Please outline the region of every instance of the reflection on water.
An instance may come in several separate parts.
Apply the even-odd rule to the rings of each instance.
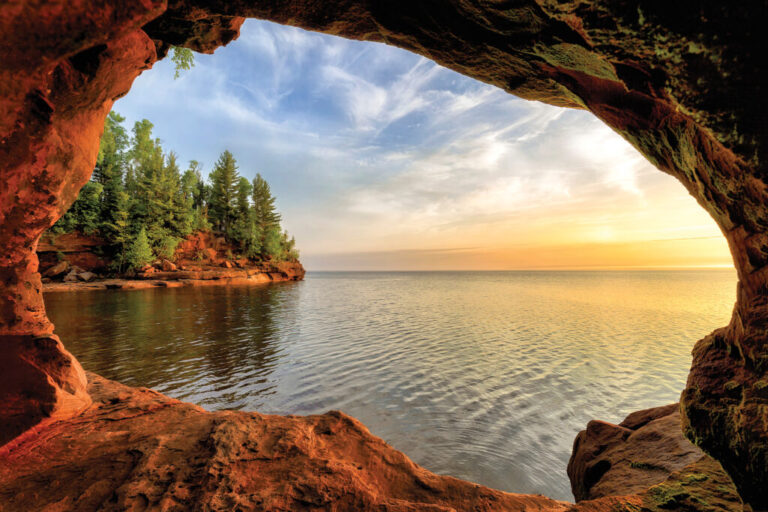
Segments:
[[[211,409],[238,408],[285,414],[309,414],[338,408],[362,420],[372,431],[432,471],[449,474],[508,491],[541,493],[564,500],[571,497],[565,469],[575,434],[593,417],[616,422],[633,410],[677,401],[686,377],[693,343],[716,327],[727,324],[735,295],[735,272],[720,271],[381,273],[310,273],[304,282],[251,287],[219,287],[49,294],[45,302],[61,338],[87,369],[131,385],[146,386]]]

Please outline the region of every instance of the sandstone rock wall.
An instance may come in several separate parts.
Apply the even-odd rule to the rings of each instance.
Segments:
[[[235,38],[244,17],[257,17],[356,39],[381,41],[415,51],[451,68],[525,98],[568,107],[588,109],[623,136],[660,169],[676,177],[717,222],[729,242],[739,277],[738,299],[730,324],[697,343],[688,384],[682,396],[683,424],[689,438],[720,461],[734,479],[744,499],[756,509],[768,510],[768,342],[768,196],[766,158],[766,98],[761,81],[767,4],[760,0],[746,0],[736,3],[705,0],[671,2],[616,0],[512,0],[503,2],[331,0],[189,0],[118,2],[75,0],[65,3],[40,0],[0,5],[0,163],[4,187],[0,187],[0,350],[20,364],[30,360],[18,338],[52,335],[42,301],[35,246],[41,233],[67,208],[93,169],[101,126],[113,100],[127,92],[133,79],[175,44],[209,52]],[[83,386],[64,388],[46,369],[27,395],[0,395],[0,409],[22,396],[47,404],[40,411],[59,410],[50,397],[59,393],[83,394]],[[61,371],[77,376],[79,366],[60,346]]]

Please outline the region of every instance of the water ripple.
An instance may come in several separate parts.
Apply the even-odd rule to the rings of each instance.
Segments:
[[[542,493],[561,499],[571,499],[565,468],[576,432],[594,417],[617,422],[630,411],[676,401],[685,381],[693,342],[727,322],[735,295],[735,274],[731,271],[664,272],[309,273],[306,282],[254,287],[172,289],[98,293],[50,294],[45,303],[61,337],[86,368],[131,385],[146,386],[211,409],[252,409],[267,413],[306,414],[340,409],[360,419],[375,433],[429,469],[513,492]]]

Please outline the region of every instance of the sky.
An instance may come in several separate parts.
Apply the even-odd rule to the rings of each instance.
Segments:
[[[114,109],[127,118],[126,127],[143,118],[152,121],[165,149],[177,152],[181,162],[197,159],[208,173],[221,152],[228,148],[237,158],[240,174],[252,179],[258,171],[270,183],[286,229],[295,237],[307,270],[482,270],[732,266],[727,244],[714,222],[675,179],[657,170],[619,136],[587,112],[559,108],[515,98],[501,90],[446,69],[418,55],[378,43],[352,41],[257,20],[247,20],[237,41],[211,55],[196,54],[196,66],[176,79],[170,58],[160,62],[137,78],[130,93],[116,103]]]

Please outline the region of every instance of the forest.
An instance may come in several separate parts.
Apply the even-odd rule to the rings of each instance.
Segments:
[[[123,125],[126,119],[112,110],[106,119],[96,164],[91,180],[85,184],[73,205],[50,230],[54,234],[78,231],[103,238],[115,272],[135,270],[158,258],[172,259],[177,245],[186,236],[196,231],[212,231],[223,236],[240,251],[236,256],[258,261],[297,261],[299,256],[293,239],[281,226],[281,219],[268,183],[257,173],[252,182],[239,174],[235,157],[227,149],[221,154],[205,180],[202,175],[202,168],[199,162],[192,160],[185,171],[181,170],[176,152],[164,152],[160,139],[152,137],[153,124],[145,119],[135,123],[130,134]]]

